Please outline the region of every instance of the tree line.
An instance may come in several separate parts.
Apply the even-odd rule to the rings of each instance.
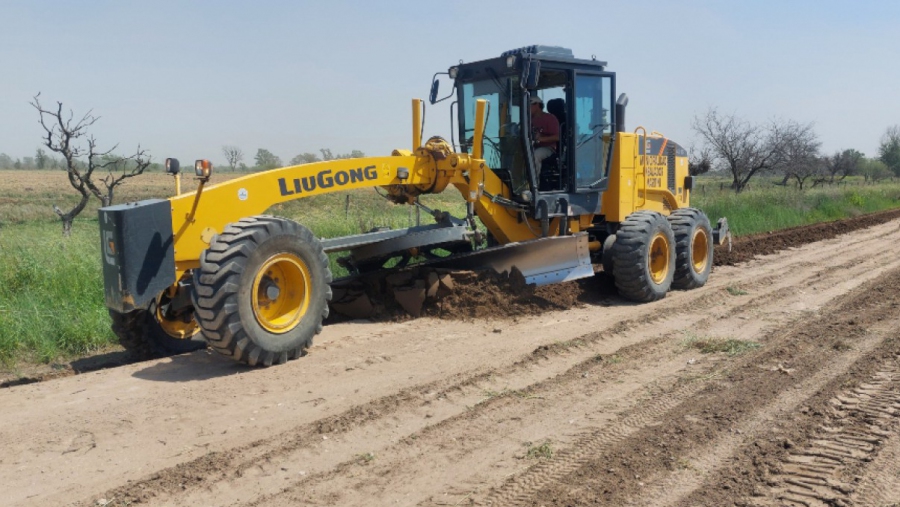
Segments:
[[[301,153],[293,157],[288,164],[284,164],[280,158],[267,149],[259,148],[254,157],[255,166],[246,166],[244,152],[238,147],[233,145],[222,146],[222,152],[231,171],[261,171],[286,166],[291,166],[336,159],[359,158],[366,156],[361,150],[353,150],[349,153],[339,154],[334,154],[331,149],[325,148],[319,150],[320,155],[308,152]]]
[[[348,153],[342,153],[334,154],[331,149],[325,148],[319,149],[320,154],[305,152],[297,155],[291,159],[288,164],[284,164],[281,158],[264,148],[258,149],[254,159],[254,165],[250,166],[246,165],[243,151],[237,147],[232,145],[222,146],[222,152],[225,158],[227,167],[233,172],[239,171],[248,172],[267,170],[288,165],[296,165],[336,159],[359,158],[366,156],[363,151],[353,150]],[[5,153],[0,153],[0,169],[13,170],[67,170],[67,165],[64,157],[55,157],[42,148],[38,148],[34,156],[14,159]],[[156,162],[151,162],[146,170],[150,172],[160,172],[164,170],[163,164]],[[75,164],[83,168],[87,167],[87,160],[74,160]],[[106,158],[112,158],[115,156],[107,153]]]
[[[692,150],[690,164],[691,173],[696,175],[715,170],[724,172],[732,177],[731,187],[736,193],[744,190],[756,175],[780,176],[782,186],[792,182],[801,190],[808,184],[814,186],[838,182],[849,176],[860,175],[867,181],[876,181],[891,177],[900,177],[900,125],[888,126],[880,141],[877,156],[870,158],[852,148],[838,150],[830,154],[822,153],[820,142],[812,124],[802,124],[796,121],[775,119],[756,124],[733,114],[721,113],[717,108],[710,108],[705,115],[694,117],[692,128],[700,136],[700,145]]]

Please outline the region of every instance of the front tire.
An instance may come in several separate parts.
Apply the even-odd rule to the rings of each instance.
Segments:
[[[642,210],[628,215],[617,232],[612,255],[613,275],[617,289],[623,297],[638,302],[649,302],[662,299],[671,287],[674,276],[675,252],[673,231],[667,219],[657,212]]]
[[[308,229],[297,223],[283,218],[268,216],[257,216],[243,219],[226,227],[201,256],[199,269],[195,270],[195,313],[210,346],[220,352],[252,366],[279,364],[305,355],[312,344],[313,337],[322,330],[322,323],[328,314],[332,276],[321,244]]]
[[[676,253],[675,274],[672,285],[673,289],[687,290],[704,286],[708,279],[713,262],[713,252],[712,229],[708,218],[702,211],[692,208],[683,208],[673,212],[668,218],[675,236],[675,249]]]

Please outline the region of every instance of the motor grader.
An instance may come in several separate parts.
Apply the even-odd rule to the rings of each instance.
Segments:
[[[141,339],[172,352],[191,350],[200,342],[249,365],[272,365],[305,355],[328,314],[333,281],[327,253],[342,252],[341,262],[351,277],[397,265],[396,258],[415,259],[442,268],[519,271],[527,283],[542,285],[594,276],[600,269],[612,275],[621,297],[641,303],[662,299],[670,289],[691,289],[704,285],[712,267],[713,244],[723,242],[729,233],[723,218],[713,230],[705,213],[690,206],[692,183],[685,150],[669,138],[641,127],[625,130],[626,95],[616,97],[616,76],[603,61],[574,58],[572,51],[561,47],[530,46],[508,51],[495,58],[456,65],[434,77],[429,97],[432,106],[450,98],[451,140],[435,136],[423,141],[424,101],[412,101],[412,150],[395,149],[390,156],[332,160],[268,170],[207,187],[213,165],[202,159],[193,167],[200,184],[195,192],[103,208],[99,212],[106,300],[116,333],[124,343]],[[435,212],[435,223],[402,229],[378,230],[347,237],[319,238],[298,222],[264,213],[276,204],[307,197],[375,186],[393,203],[420,206],[419,196],[455,188],[467,205],[464,218]],[[537,96],[558,119],[560,134],[554,154],[536,166],[529,102]],[[452,81],[452,92],[440,98],[440,82]],[[178,161],[167,159],[167,170],[178,177]]]

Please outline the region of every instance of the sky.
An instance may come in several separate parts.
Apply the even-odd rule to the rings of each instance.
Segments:
[[[427,98],[432,76],[459,62],[493,58],[508,49],[534,44],[569,47],[577,57],[603,59],[617,76],[617,91],[629,94],[628,128],[643,125],[689,147],[699,142],[691,121],[712,107],[760,123],[775,118],[813,124],[826,154],[851,147],[873,157],[885,128],[900,123],[900,5],[896,0],[662,1],[396,1],[257,1],[0,0],[0,151],[15,158],[32,156],[41,145],[43,131],[30,101],[39,91],[43,106],[61,103],[78,117],[90,111],[101,119],[89,130],[101,147],[129,155],[140,143],[157,161],[173,156],[186,163],[203,157],[224,165],[223,145],[241,147],[250,166],[257,149],[266,148],[286,162],[298,154],[328,148],[337,154],[360,150],[371,156],[389,155],[394,148],[411,148],[411,98]],[[450,135],[449,101],[426,107],[425,136]]]

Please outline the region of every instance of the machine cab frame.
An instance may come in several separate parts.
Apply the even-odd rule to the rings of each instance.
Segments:
[[[599,194],[606,189],[615,138],[615,73],[605,71],[606,62],[575,59],[569,49],[541,46],[532,46],[504,53],[500,58],[464,64],[451,69],[450,75],[455,78],[459,143],[461,150],[471,154],[475,121],[475,100],[488,100],[488,112],[485,124],[484,157],[488,166],[510,186],[512,196],[531,206],[535,218],[568,214],[573,206],[581,213],[597,213],[600,208]],[[522,125],[531,125],[530,99],[534,96],[542,98],[544,114],[554,114],[560,122],[560,139],[553,155],[538,168],[535,164],[533,146],[536,133]]]

